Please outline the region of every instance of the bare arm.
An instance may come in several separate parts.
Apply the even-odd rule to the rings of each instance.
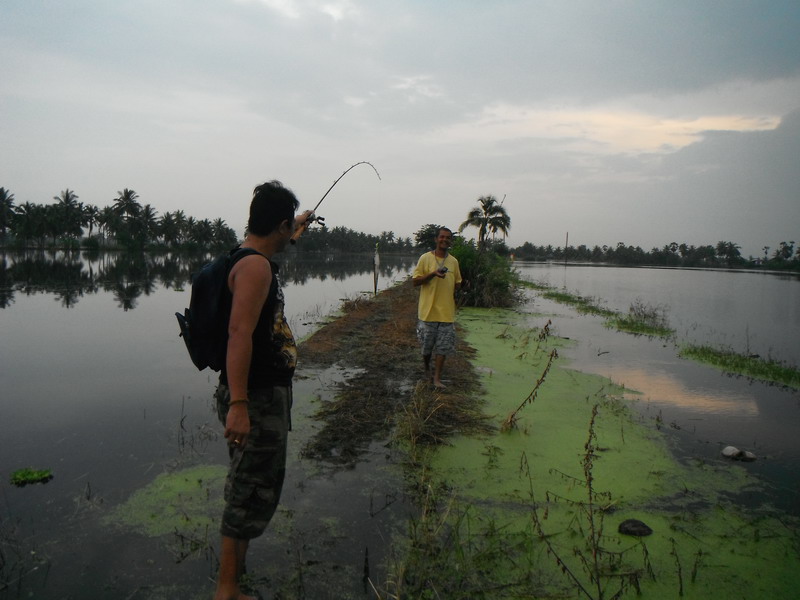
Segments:
[[[228,282],[232,293],[232,304],[228,330],[228,340],[226,362],[226,368],[231,400],[247,399],[247,387],[249,370],[252,356],[252,336],[267,298],[272,278],[270,263],[259,256],[253,255],[241,259],[231,271]],[[231,405],[228,413],[224,435],[228,440],[240,440],[243,446],[250,432],[250,425],[246,402],[239,402]]]

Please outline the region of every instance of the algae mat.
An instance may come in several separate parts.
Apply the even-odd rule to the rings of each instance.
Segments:
[[[222,490],[228,468],[218,465],[200,465],[176,471],[161,473],[148,485],[138,490],[125,502],[116,507],[105,519],[107,524],[125,526],[145,535],[154,537],[175,534],[189,538],[206,540],[209,530],[215,535],[223,505]]]
[[[414,530],[419,537],[438,535],[437,552],[447,554],[449,565],[431,556],[415,568],[436,570],[429,583],[449,598],[609,598],[639,595],[644,598],[796,598],[796,582],[800,567],[800,544],[797,521],[767,508],[746,509],[736,503],[737,493],[759,486],[742,465],[726,463],[683,465],[674,459],[662,434],[629,406],[631,392],[604,379],[569,369],[566,345],[573,343],[553,336],[545,318],[503,310],[463,309],[458,320],[467,342],[478,351],[472,361],[481,373],[487,408],[498,427],[493,434],[456,437],[449,446],[438,448],[429,459],[433,480],[428,487],[437,511],[429,510]],[[629,518],[644,521],[654,533],[640,538],[618,533],[618,525]],[[451,581],[445,581],[448,569],[455,573]]]

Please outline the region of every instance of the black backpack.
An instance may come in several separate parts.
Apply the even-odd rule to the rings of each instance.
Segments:
[[[201,270],[192,275],[192,289],[189,307],[185,309],[184,314],[175,313],[180,329],[180,334],[183,338],[192,361],[200,371],[208,367],[215,371],[221,370],[225,364],[227,345],[227,332],[230,308],[230,299],[225,297],[227,290],[227,280],[231,269],[242,257],[260,253],[251,248],[237,248],[203,266]]]

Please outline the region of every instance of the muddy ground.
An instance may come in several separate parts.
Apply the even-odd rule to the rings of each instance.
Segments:
[[[324,425],[308,442],[303,451],[304,457],[345,465],[356,462],[371,442],[383,439],[390,435],[396,417],[408,404],[417,385],[427,385],[416,335],[418,293],[409,281],[382,292],[375,297],[347,301],[343,307],[343,315],[328,323],[300,345],[301,371],[306,367],[323,368],[335,365],[356,370],[356,374],[345,381],[335,400],[320,407],[314,417]],[[453,432],[481,426],[479,422],[464,423],[464,412],[455,408],[474,401],[475,393],[480,387],[478,374],[469,360],[476,351],[459,337],[456,355],[447,359],[443,376],[447,389],[436,392],[443,409],[436,414],[437,426],[429,430],[430,442],[441,441]]]

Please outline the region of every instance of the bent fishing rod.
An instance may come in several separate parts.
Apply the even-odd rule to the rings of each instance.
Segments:
[[[321,204],[330,192],[343,177],[350,171],[357,166],[363,164],[369,165],[374,171],[381,181],[381,177],[376,168],[369,161],[361,161],[352,165],[347,169],[335,180],[312,210],[312,215],[301,224],[300,224],[290,240],[292,244],[296,244],[297,240],[308,228],[314,221],[317,221],[324,226],[324,219],[320,217],[315,216],[316,211]]]

